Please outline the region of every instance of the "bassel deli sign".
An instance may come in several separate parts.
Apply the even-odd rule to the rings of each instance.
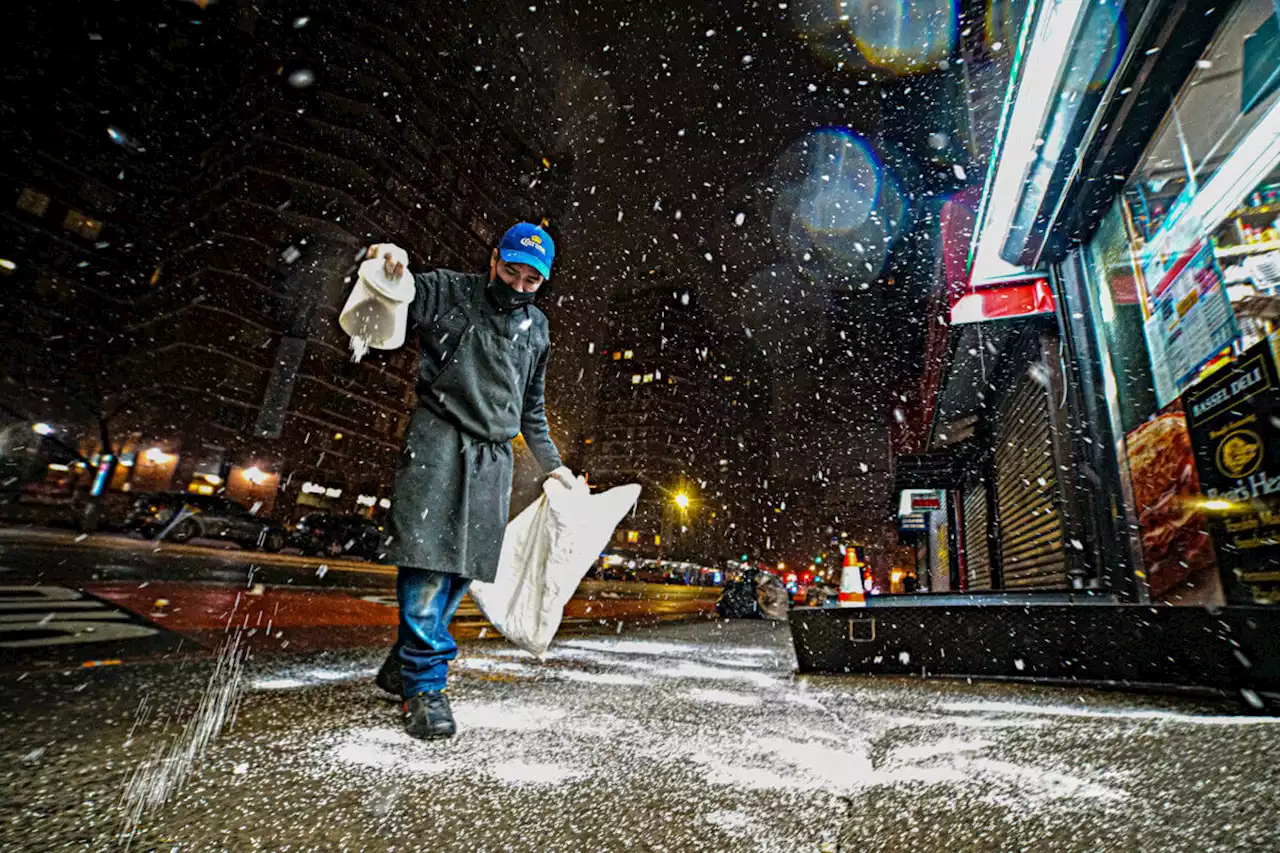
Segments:
[[[1206,498],[1223,504],[1212,505],[1212,531],[1230,598],[1280,604],[1280,386],[1273,340],[1265,340],[1246,351],[1231,367],[1222,370],[1183,397],[1202,490]]]

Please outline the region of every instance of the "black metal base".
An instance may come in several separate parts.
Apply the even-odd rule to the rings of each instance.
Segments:
[[[1197,688],[1234,693],[1259,711],[1258,701],[1273,704],[1280,695],[1280,607],[1162,607],[1108,603],[988,603],[897,606],[877,604],[868,608],[797,608],[789,614],[800,672],[967,677],[1165,690]]]

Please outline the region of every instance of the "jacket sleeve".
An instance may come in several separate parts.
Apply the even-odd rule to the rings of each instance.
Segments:
[[[557,448],[551,438],[545,412],[545,381],[549,352],[549,347],[543,349],[539,356],[525,391],[521,421],[521,431],[528,446],[544,473],[549,473],[563,465]]]
[[[414,274],[415,294],[409,309],[408,317],[410,329],[430,325],[438,312],[442,291],[447,285],[440,269],[427,272]]]

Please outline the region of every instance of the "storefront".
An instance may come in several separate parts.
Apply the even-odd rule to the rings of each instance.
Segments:
[[[964,417],[975,418],[974,437],[948,482],[963,547],[963,588],[1089,588],[1109,591],[1121,599],[1172,603],[1275,602],[1280,594],[1280,441],[1275,322],[1280,286],[1280,30],[1273,0],[1243,0],[1220,7],[1204,3],[1083,3],[1061,0],[1028,12],[1021,75],[1006,97],[998,149],[977,213],[963,293],[952,302],[949,356],[933,412],[931,453],[945,449],[948,429]],[[995,297],[991,293],[1038,276],[1049,292],[1038,313],[1025,297]],[[1074,31],[1073,41],[1052,42],[1047,33]]]
[[[1280,36],[1273,0],[1242,0],[1220,14],[1216,30],[1145,146],[1140,159],[1087,244],[1064,262],[1079,308],[1088,318],[1089,346],[1096,350],[1106,418],[1124,482],[1129,516],[1140,531],[1133,559],[1150,600],[1179,604],[1276,602],[1280,569],[1280,466],[1277,462],[1275,327],[1266,306],[1280,295]]]

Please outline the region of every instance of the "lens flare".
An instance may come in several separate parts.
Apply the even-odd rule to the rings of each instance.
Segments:
[[[958,16],[956,0],[805,0],[791,3],[791,23],[796,35],[824,62],[836,68],[853,70],[871,67],[896,75],[914,74],[933,70],[954,51],[958,30]]]
[[[893,244],[902,233],[907,204],[893,172],[886,167],[874,148],[862,137],[848,128],[821,128],[798,141],[780,157],[775,169],[774,204],[771,219],[776,243],[786,249],[796,264],[844,277],[868,281],[880,275]]]

